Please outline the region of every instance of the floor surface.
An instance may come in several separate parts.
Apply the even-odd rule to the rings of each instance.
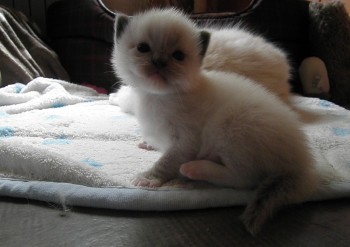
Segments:
[[[227,246],[284,246],[327,247],[350,246],[350,199],[308,203],[284,209],[269,222],[258,236],[252,237],[245,231],[239,219],[244,207],[238,207],[171,212],[144,212],[109,210],[77,207],[72,207],[64,211],[53,204],[22,199],[0,198],[0,246],[97,246],[135,246],[139,247],[194,246],[206,247]]]

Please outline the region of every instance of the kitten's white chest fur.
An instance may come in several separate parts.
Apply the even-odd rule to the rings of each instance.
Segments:
[[[169,149],[172,145],[187,145],[187,143],[195,144],[198,149],[199,136],[208,114],[208,109],[202,108],[206,106],[202,94],[199,98],[198,95],[177,93],[169,95],[159,95],[145,94],[136,90],[137,98],[136,115],[141,124],[142,135],[147,142],[149,144],[158,150],[164,152]],[[199,107],[192,102],[198,100],[202,101],[202,107]]]
[[[182,123],[176,123],[175,119],[172,119],[177,117],[177,112],[171,112],[168,110],[174,108],[173,103],[165,101],[163,98],[156,95],[144,94],[141,92],[136,92],[137,96],[137,104],[135,113],[139,122],[142,122],[141,129],[142,135],[145,140],[153,147],[163,152],[169,148],[174,139],[176,139],[179,134],[178,128]],[[168,115],[170,114],[175,114],[172,116]]]

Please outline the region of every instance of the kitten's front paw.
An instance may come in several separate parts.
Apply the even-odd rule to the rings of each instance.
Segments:
[[[144,149],[148,151],[155,151],[156,149],[145,141],[142,141],[144,142],[138,144],[138,147],[142,149]]]
[[[151,179],[140,177],[133,179],[133,183],[135,186],[142,187],[155,188],[160,187],[163,183],[159,180],[155,179]]]
[[[142,187],[156,188],[161,186],[161,185],[165,183],[165,181],[164,180],[160,178],[154,177],[148,174],[148,175],[143,173],[143,174],[136,175],[138,176],[132,180],[133,185],[137,186]]]

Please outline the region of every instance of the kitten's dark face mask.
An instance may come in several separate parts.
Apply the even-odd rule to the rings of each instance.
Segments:
[[[148,38],[148,42],[146,41],[142,41],[136,44],[136,50],[134,55],[139,61],[139,66],[141,70],[148,79],[152,81],[159,86],[170,84],[178,77],[180,72],[184,70],[182,68],[186,63],[187,58],[185,52],[180,49],[175,49],[178,45],[176,41],[172,41],[173,45],[169,45],[169,40],[165,43],[161,40],[158,42],[152,38]]]
[[[162,25],[162,23],[151,23],[154,25],[143,25],[145,23],[134,23],[130,17],[120,16],[116,22],[116,41],[118,49],[126,49],[122,52],[128,55],[130,62],[128,72],[131,74],[133,86],[141,88],[153,93],[164,93],[184,91],[188,90],[195,79],[191,77],[197,74],[209,42],[209,33],[205,32],[196,33],[196,29],[187,27],[177,23],[168,23],[168,25]],[[141,24],[143,28],[139,29]]]

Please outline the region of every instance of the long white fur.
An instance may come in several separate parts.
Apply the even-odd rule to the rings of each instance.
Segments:
[[[234,72],[249,78],[258,83],[259,83],[278,96],[286,103],[290,105],[291,90],[289,82],[291,69],[288,60],[287,55],[279,48],[275,45],[269,42],[262,37],[246,30],[237,25],[232,27],[212,28],[204,29],[209,31],[211,35],[210,42],[205,56],[203,60],[202,68],[206,70],[213,71]]]
[[[170,180],[181,175],[196,180],[202,180],[222,186],[246,189],[256,188],[257,193],[256,198],[248,205],[243,216],[243,221],[248,231],[253,234],[257,233],[266,220],[282,205],[299,202],[311,194],[317,188],[318,178],[313,169],[313,160],[296,114],[276,96],[258,83],[237,74],[218,71],[207,71],[202,68],[200,52],[204,43],[200,41],[200,32],[190,20],[180,12],[173,9],[153,10],[138,15],[127,21],[115,44],[112,61],[115,71],[125,84],[132,88],[132,109],[141,127],[142,134],[147,142],[161,151],[162,155],[152,168],[139,175],[134,181],[136,186],[157,187]],[[167,65],[156,69],[150,60],[161,57]],[[178,61],[171,55],[178,50],[183,51],[186,58],[182,61]],[[138,52],[138,44],[146,42],[150,47],[150,52]]]

